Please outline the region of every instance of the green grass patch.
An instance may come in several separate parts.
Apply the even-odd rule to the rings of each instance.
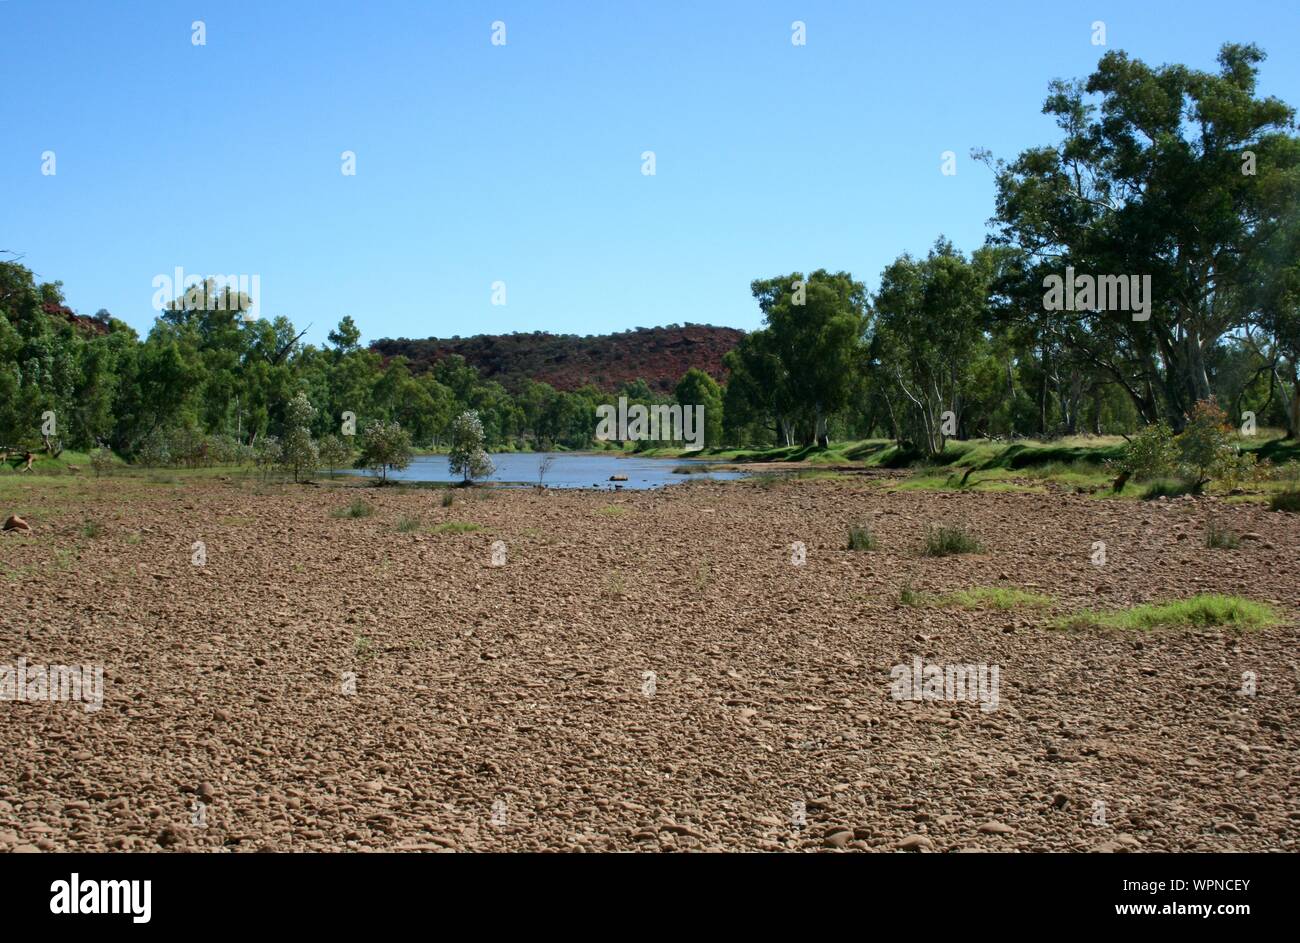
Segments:
[[[437,525],[431,529],[431,533],[438,534],[459,534],[476,532],[482,529],[480,524],[469,522],[453,521],[449,521]]]
[[[1238,628],[1254,628],[1278,623],[1278,616],[1271,607],[1241,597],[1216,594],[1201,594],[1188,599],[1162,603],[1145,604],[1121,611],[1083,611],[1063,618],[1055,623],[1055,627],[1068,629],[1109,628],[1144,630],[1159,628],[1197,628],[1223,626]]]
[[[100,522],[89,520],[82,525],[81,532],[83,536],[92,539],[100,538],[104,532],[104,527]]]
[[[399,533],[413,533],[419,531],[422,525],[419,518],[407,515],[403,515],[397,520],[396,529]]]
[[[335,510],[331,515],[336,518],[348,518],[353,519],[369,517],[374,514],[374,509],[371,504],[359,498],[355,498],[348,506]]]
[[[978,540],[960,525],[927,525],[923,536],[922,555],[929,557],[942,557],[960,554],[980,552],[982,548]]]
[[[1143,500],[1156,500],[1162,497],[1167,498],[1173,498],[1199,494],[1200,490],[1194,482],[1178,479],[1159,479],[1150,483],[1142,493]]]
[[[909,581],[901,587],[898,596],[898,605],[905,607],[919,607],[925,605],[925,598],[923,594],[916,592]]]
[[[623,507],[612,505],[607,505],[597,509],[597,513],[603,516],[615,518],[623,516],[627,513],[627,509]]]
[[[1022,608],[1044,608],[1053,604],[1054,600],[1051,596],[1012,588],[992,587],[976,587],[945,595],[937,600],[938,606],[953,607],[971,610],[1000,610],[1004,611]]]

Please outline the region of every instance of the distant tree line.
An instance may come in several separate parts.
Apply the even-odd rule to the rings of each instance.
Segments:
[[[345,316],[321,347],[300,342],[301,335],[287,319],[245,321],[238,315],[241,298],[221,297],[213,306],[187,306],[181,298],[169,305],[143,340],[121,320],[101,315],[99,330],[68,314],[59,283],[37,285],[31,272],[15,261],[0,261],[0,448],[43,448],[49,439],[63,449],[107,448],[148,464],[203,465],[236,462],[283,465],[296,475],[318,462],[334,465],[354,442],[359,450],[368,423],[397,424],[418,448],[448,448],[454,423],[467,411],[476,413],[487,449],[572,449],[593,447],[598,405],[623,397],[647,404],[673,401],[639,380],[608,392],[589,385],[567,393],[527,379],[512,393],[496,381],[486,380],[459,355],[448,356],[417,376],[403,357],[384,358],[360,345],[360,330]],[[721,429],[721,388],[706,372],[691,368],[678,384],[676,395],[706,406],[716,445]],[[53,416],[53,436],[42,434]]]

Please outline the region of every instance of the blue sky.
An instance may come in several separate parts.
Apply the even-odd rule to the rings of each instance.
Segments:
[[[754,328],[761,320],[747,286],[753,278],[821,267],[848,270],[874,288],[882,268],[904,250],[922,254],[941,232],[969,251],[984,240],[993,194],[991,175],[967,156],[978,145],[1004,157],[1056,138],[1040,107],[1050,78],[1086,76],[1106,49],[1120,48],[1151,63],[1175,61],[1210,69],[1222,41],[1254,41],[1266,50],[1262,89],[1300,106],[1300,3],[1270,2],[832,2],[542,2],[174,0],[0,0],[0,248],[18,251],[43,280],[62,280],[70,305],[87,314],[104,307],[143,333],[152,325],[153,278],[182,266],[187,273],[258,274],[264,315],[287,315],[317,343],[345,313],[356,318],[365,339],[543,330],[587,334],[687,321]],[[959,155],[955,177],[939,172],[945,149]],[[807,45],[790,43],[794,20],[806,22]],[[340,173],[344,150],[356,152],[356,176]],[[206,47],[190,42],[195,19],[206,23]],[[506,46],[490,44],[495,20],[506,23]],[[1091,43],[1095,20],[1106,23],[1106,48]],[[41,175],[44,151],[55,151],[57,174]],[[640,172],[645,150],[656,152],[656,175]],[[506,305],[491,304],[493,281],[506,284]]]

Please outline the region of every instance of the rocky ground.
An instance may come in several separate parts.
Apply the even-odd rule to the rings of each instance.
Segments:
[[[1212,499],[1141,503],[1069,494],[894,493],[869,480],[684,485],[661,493],[464,492],[446,509],[437,490],[307,487],[234,480],[112,478],[44,494],[37,483],[4,493],[0,515],[21,514],[33,531],[0,537],[0,664],[101,664],[105,672],[102,710],[61,702],[0,701],[0,850],[918,850],[1297,850],[1300,833],[1300,682],[1295,621],[1300,608],[1300,518]],[[1082,607],[1118,607],[1211,591],[1240,594],[1277,606],[1288,624],[1264,630],[1051,630],[1052,618]],[[894,700],[890,670],[921,659],[998,666],[1000,702]],[[1051,609],[999,612],[898,604],[906,583],[931,595],[979,586],[1020,587],[1056,597]],[[932,560],[916,553],[927,522],[962,522],[984,542],[983,553]],[[1208,514],[1248,537],[1234,550],[1207,550],[1202,539]],[[846,551],[846,528],[869,523],[881,544],[875,552]],[[357,494],[374,507],[369,518],[334,517]],[[430,532],[449,520],[481,525],[471,533]],[[791,564],[793,542],[806,545],[806,564]],[[496,540],[506,545],[506,565],[491,565]],[[421,531],[400,532],[400,518],[418,518]],[[1106,564],[1092,563],[1096,541],[1106,543]]]

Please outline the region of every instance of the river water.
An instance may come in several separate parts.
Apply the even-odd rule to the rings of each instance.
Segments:
[[[539,483],[539,464],[546,456],[554,459],[541,482],[551,488],[613,488],[616,484],[630,490],[641,490],[662,487],[694,479],[728,480],[744,477],[744,473],[719,471],[690,474],[675,473],[672,469],[685,465],[709,463],[697,460],[652,458],[596,453],[491,453],[496,472],[484,481],[500,483],[535,485]],[[451,476],[447,457],[442,455],[416,456],[405,470],[389,472],[389,478],[398,480],[444,482],[459,481],[459,476]],[[627,475],[627,481],[609,482],[612,475]]]

